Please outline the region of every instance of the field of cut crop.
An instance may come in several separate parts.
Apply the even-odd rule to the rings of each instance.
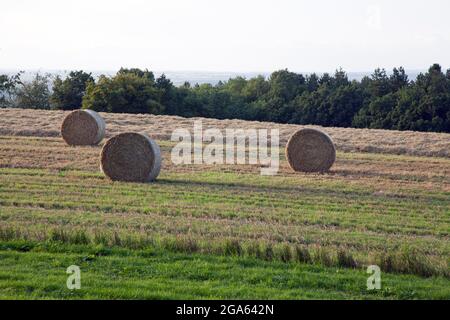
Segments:
[[[100,173],[98,156],[102,147],[67,147],[57,134],[64,112],[19,110],[2,109],[0,115],[0,298],[216,298],[297,299],[301,298],[450,299],[450,134],[324,128],[337,143],[337,162],[328,174],[304,174],[291,172],[280,148],[280,170],[277,176],[261,176],[257,165],[173,165],[170,161],[170,130],[182,127],[192,130],[192,119],[135,115],[104,115],[109,129],[108,135],[126,131],[144,131],[158,140],[163,154],[163,167],[157,182],[149,184],[111,182]],[[367,266],[375,264],[381,268],[382,290],[366,290]],[[81,290],[67,290],[66,267],[77,264],[81,269]],[[264,123],[246,123],[242,121],[204,119],[207,127],[265,127]],[[281,129],[281,147],[298,126],[266,124]]]

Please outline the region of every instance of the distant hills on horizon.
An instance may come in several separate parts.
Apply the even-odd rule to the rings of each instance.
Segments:
[[[163,73],[177,86],[181,85],[186,81],[192,84],[200,84],[209,83],[214,85],[221,81],[227,81],[228,79],[240,76],[247,78],[247,79],[261,75],[268,77],[272,72],[224,72],[202,71],[154,71],[152,70],[157,78]],[[43,69],[29,69],[24,72],[22,79],[25,81],[31,80],[34,75],[38,72],[45,74],[48,73],[55,75],[59,75],[63,77],[73,70]],[[365,76],[370,76],[374,71],[368,71],[366,72],[346,72],[350,80],[360,80]],[[419,73],[427,72],[425,70],[405,70],[410,80],[415,80]],[[83,70],[92,73],[94,77],[98,77],[103,74],[106,75],[114,75],[117,71],[101,71]],[[0,69],[0,74],[6,74],[10,75],[15,74],[21,70],[16,69]],[[306,75],[314,72],[304,72],[292,71]],[[316,74],[320,75],[326,72],[316,72]],[[389,75],[393,70],[386,70]]]

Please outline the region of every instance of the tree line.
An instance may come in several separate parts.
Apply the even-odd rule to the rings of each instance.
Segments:
[[[326,126],[445,132],[450,132],[450,69],[444,73],[440,65],[434,63],[426,73],[419,74],[415,80],[410,80],[402,67],[396,68],[389,74],[383,69],[377,69],[370,75],[359,81],[350,81],[346,73],[341,69],[332,74],[326,73],[322,75],[312,74],[305,75],[284,70],[275,71],[267,78],[260,76],[248,79],[237,77],[215,84],[191,84],[187,82],[180,86],[175,86],[164,74],[157,78],[150,70],[130,69],[121,69],[113,76],[101,76],[95,80],[91,74],[83,71],[72,71],[63,79],[59,76],[36,74],[32,81],[21,82],[21,73],[12,76],[0,75],[0,107],[11,107],[68,110],[83,108],[104,112],[127,113],[145,113],[175,115],[190,117],[197,116],[223,119],[228,118],[298,124],[312,124]]]

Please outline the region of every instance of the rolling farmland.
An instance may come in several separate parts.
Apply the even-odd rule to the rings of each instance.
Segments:
[[[5,298],[304,298],[450,298],[450,134],[334,128],[322,128],[337,142],[337,161],[328,174],[304,174],[291,172],[281,148],[279,175],[261,176],[257,165],[174,165],[170,162],[171,130],[181,127],[191,129],[193,119],[166,116],[105,114],[108,136],[125,131],[146,132],[160,143],[163,159],[162,171],[156,183],[148,184],[110,182],[99,170],[98,156],[102,147],[68,147],[59,136],[59,127],[65,112],[0,109],[0,297]],[[222,128],[279,127],[281,147],[299,126],[229,120],[204,119],[204,126]],[[382,271],[382,290],[366,291],[366,266],[378,264]],[[66,288],[66,268],[74,263],[82,269],[82,290],[71,291]]]

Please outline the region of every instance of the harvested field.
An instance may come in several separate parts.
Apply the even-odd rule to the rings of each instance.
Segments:
[[[191,129],[192,119],[165,117],[102,114],[111,130],[108,134],[134,130],[165,138],[158,141],[164,159],[160,177],[152,184],[110,182],[99,170],[99,156],[102,146],[69,147],[58,135],[58,125],[65,113],[49,111],[27,111],[23,121],[14,120],[12,110],[0,110],[2,114],[0,145],[0,297],[57,298],[78,297],[123,298],[143,297],[152,298],[403,298],[450,298],[450,182],[449,135],[406,132],[402,133],[379,130],[322,129],[332,135],[338,147],[337,159],[330,172],[325,174],[296,173],[291,170],[280,147],[280,173],[274,177],[261,176],[257,165],[173,165],[169,160],[173,142],[167,141],[170,130],[179,124]],[[64,296],[65,268],[73,263],[81,265],[87,277],[86,289]],[[376,263],[382,268],[383,290],[375,292],[366,291],[366,265]],[[366,137],[378,142],[380,148],[369,152]],[[416,144],[422,151],[433,150],[435,157],[417,156]],[[214,123],[222,129],[232,122],[207,119],[204,123]],[[285,126],[285,138],[298,126]],[[366,152],[356,152],[358,143],[366,144]],[[398,134],[409,143],[401,143]],[[232,124],[239,128],[240,120]],[[364,139],[357,135],[365,132]]]
[[[170,140],[171,133],[176,128],[183,128],[192,129],[193,121],[202,119],[204,128],[212,127],[221,129],[226,128],[278,128],[280,132],[280,145],[284,147],[290,135],[299,129],[305,127],[318,128],[330,135],[336,145],[338,151],[347,152],[362,152],[444,157],[450,157],[450,134],[438,133],[426,133],[418,132],[344,128],[327,128],[315,126],[303,126],[236,120],[220,120],[204,118],[185,118],[174,116],[165,116],[100,113],[107,123],[107,137],[120,133],[134,131],[147,133],[152,138],[162,140]],[[59,126],[69,111],[55,111],[16,109],[0,109],[0,118],[2,122],[0,129],[0,135],[10,135],[44,137],[60,137]]]

